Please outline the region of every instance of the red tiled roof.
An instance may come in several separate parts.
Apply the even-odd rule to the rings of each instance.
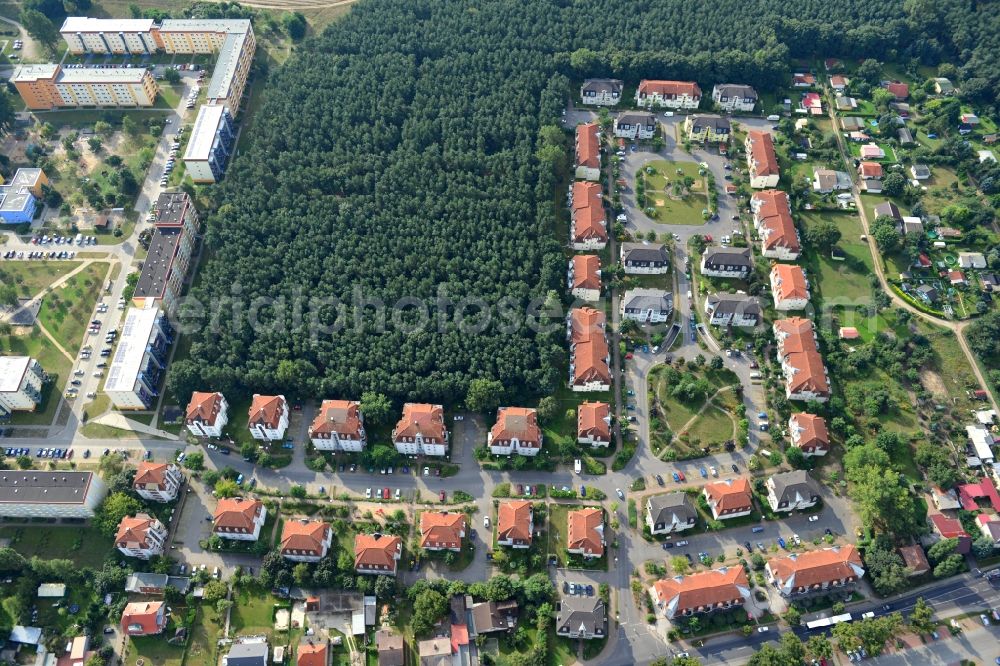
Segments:
[[[378,569],[396,571],[396,556],[400,551],[402,541],[400,537],[389,535],[377,535],[358,534],[355,538],[355,569]]]
[[[283,396],[269,396],[254,394],[248,414],[249,417],[248,422],[249,426],[261,425],[269,429],[277,428],[286,405],[285,400]]]
[[[163,532],[164,526],[159,520],[144,513],[140,513],[133,517],[126,516],[121,519],[115,538],[116,547],[137,547],[141,549],[147,549],[150,545],[147,540],[148,534],[151,529]]]
[[[462,544],[462,540],[466,527],[466,519],[463,513],[442,512],[434,511],[424,511],[421,515],[420,528],[421,532],[420,545],[423,548],[431,547],[460,548]]]
[[[809,298],[809,289],[805,274],[800,266],[788,264],[776,264],[772,267],[771,276],[771,282],[776,300],[785,300],[795,298]]]
[[[945,538],[964,537],[969,537],[958,519],[948,517],[942,514],[932,514],[930,518],[936,529],[941,536]]]
[[[403,413],[393,432],[393,441],[398,440],[403,437],[414,438],[419,432],[425,440],[431,440],[436,443],[444,443],[446,431],[442,406],[420,403],[406,403],[403,408]]]
[[[811,85],[815,84],[816,80],[814,75],[810,73],[797,73],[793,75],[793,83],[803,83]]]
[[[224,498],[219,500],[214,516],[214,531],[221,532],[239,532],[252,533],[255,528],[255,520],[263,509],[262,501],[236,497],[238,498]]]
[[[883,175],[883,169],[882,165],[876,162],[862,161],[859,165],[858,169],[861,176],[865,178],[881,178]]]
[[[832,87],[845,87],[848,83],[847,79],[842,75],[835,75],[830,77],[830,82]]]
[[[130,603],[125,607],[121,619],[121,627],[125,633],[134,636],[151,635],[160,633],[166,625],[166,613],[163,613],[162,621],[158,622],[158,616],[165,603],[157,600],[157,602],[136,602]],[[131,625],[136,625],[136,629],[130,629]]]
[[[322,521],[302,519],[304,520],[287,520],[283,523],[280,549],[283,554],[300,554],[304,552],[322,555],[325,543],[330,534],[330,525]]]
[[[603,511],[598,508],[588,508],[579,510],[569,511],[567,519],[567,543],[566,548],[570,550],[582,550],[584,554],[599,557],[603,556],[604,551],[603,540]]]
[[[709,483],[703,487],[708,497],[709,501],[715,503],[716,513],[720,514],[738,512],[752,508],[752,492],[750,484],[746,479],[741,478]]]
[[[203,423],[207,425],[214,425],[217,417],[220,413],[223,401],[223,397],[221,393],[215,392],[194,392],[187,407],[186,416],[186,423],[190,424],[195,421]]]
[[[310,427],[309,433],[310,437],[335,433],[340,437],[355,439],[361,439],[362,423],[359,402],[347,400],[324,400]]]
[[[861,336],[858,331],[855,327],[840,327],[838,333],[839,337],[842,339],[846,339],[850,340],[857,339]]]
[[[742,590],[749,590],[749,584],[743,566],[737,566],[730,568],[725,568],[696,573],[681,577],[663,579],[653,583],[653,591],[658,603],[669,606],[676,600],[673,616],[681,615],[685,610],[694,610],[711,607],[729,602],[739,602],[745,599]]]
[[[842,547],[815,550],[786,557],[769,560],[768,565],[774,577],[780,581],[785,581],[794,576],[794,587],[799,588],[807,588],[837,581],[843,581],[858,577],[858,573],[853,567],[862,568],[862,560],[856,547],[850,544]]]
[[[751,164],[753,175],[757,176],[766,175],[774,175],[779,173],[779,163],[774,149],[773,140],[769,133],[760,131],[749,131],[746,140],[749,145],[748,151],[752,159]]]
[[[574,255],[572,259],[573,271],[573,289],[600,289],[601,285],[600,268],[600,258],[596,255]]]
[[[797,440],[793,438],[794,445],[800,448],[810,448],[828,451],[830,447],[829,433],[825,421],[822,417],[806,413],[796,413],[791,415],[792,427],[798,429],[800,434]]]
[[[162,490],[166,488],[166,481],[168,470],[171,466],[166,463],[157,463],[149,461],[142,461],[139,466],[134,477],[133,487],[138,488],[154,485]]]
[[[753,194],[751,205],[754,211],[755,220],[760,228],[761,234],[764,238],[763,245],[765,250],[781,247],[786,248],[794,252],[799,252],[801,248],[791,212],[787,194],[779,190],[767,190]]]
[[[610,441],[610,425],[608,420],[610,413],[610,407],[608,403],[598,402],[584,402],[578,406],[578,437],[584,437],[588,436],[603,441]]]
[[[821,395],[828,395],[830,390],[822,358],[819,352],[812,322],[806,318],[795,317],[774,322],[775,333],[778,338],[779,357],[796,370],[793,377],[788,381],[788,385],[793,393],[809,390]]]
[[[605,335],[604,326],[606,319],[604,313],[591,307],[582,307],[571,310],[571,333],[573,372],[573,384],[581,384],[597,380],[607,383],[612,379],[607,360],[609,355],[609,348]]]
[[[605,225],[606,219],[601,192],[601,187],[598,183],[577,181],[573,185],[573,202],[572,215],[574,226],[574,241],[581,241],[595,239],[606,241],[608,237]]]
[[[691,82],[667,80],[642,80],[638,88],[639,95],[653,95],[658,94],[662,96],[666,96],[670,95],[681,96],[686,95],[695,98],[701,98],[701,90],[696,82]]]
[[[531,526],[532,508],[530,502],[523,500],[500,502],[498,509],[497,526],[497,539],[503,541],[511,540],[530,544],[532,537],[530,526]]]
[[[992,481],[987,476],[974,483],[959,485],[958,490],[959,499],[964,510],[973,511],[978,509],[976,499],[981,498],[988,498],[994,511],[1000,512],[1000,495]]]
[[[297,657],[296,666],[327,666],[328,662],[328,646],[326,641],[315,643],[311,642],[300,644],[297,651]]]
[[[593,168],[600,168],[600,149],[598,137],[598,125],[594,123],[581,124],[576,127],[576,155],[577,165]]]
[[[497,420],[491,430],[491,442],[507,442],[513,439],[518,439],[522,446],[530,446],[537,448],[541,446],[542,436],[541,429],[538,424],[536,410],[532,408],[510,407],[503,407],[498,410]]]
[[[899,82],[891,82],[886,85],[886,89],[895,96],[897,100],[905,100],[909,94],[909,89],[907,84]]]

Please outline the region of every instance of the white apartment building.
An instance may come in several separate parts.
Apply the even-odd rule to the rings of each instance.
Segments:
[[[138,468],[133,483],[133,488],[139,496],[147,500],[166,503],[176,499],[180,486],[183,484],[184,478],[179,466],[173,463],[156,463],[149,461],[143,461]]]
[[[159,520],[144,513],[140,513],[133,517],[126,516],[121,520],[115,539],[115,546],[125,556],[148,560],[163,553],[168,534],[167,528]]]
[[[185,424],[190,433],[197,437],[221,437],[224,429],[228,422],[228,412],[229,406],[223,394],[219,392],[194,392],[188,405],[185,417]]]
[[[107,374],[104,391],[118,409],[144,410],[151,408],[159,394],[159,383],[166,368],[168,349],[173,340],[173,332],[165,316],[160,310],[153,308],[148,309],[130,308],[126,314],[121,335]]]
[[[346,400],[324,400],[309,430],[309,436],[314,448],[323,451],[340,451],[361,452],[366,444],[366,433],[364,427],[364,418],[358,402]]]
[[[269,396],[254,394],[248,414],[248,427],[253,438],[264,441],[279,441],[283,439],[288,426],[290,413],[288,404],[283,395]]]
[[[1,356],[0,361],[0,416],[8,416],[15,411],[34,411],[41,401],[44,378],[44,373],[39,363],[35,360],[27,356]]]
[[[154,19],[102,19],[86,17],[67,17],[59,31],[65,40],[71,53],[77,55],[88,53],[93,54],[116,54],[147,55],[157,52],[158,46],[153,36],[155,24]]]
[[[16,519],[48,518],[63,519],[91,519],[107,494],[107,487],[98,475],[92,472],[83,472],[59,470],[0,470],[0,517]]]

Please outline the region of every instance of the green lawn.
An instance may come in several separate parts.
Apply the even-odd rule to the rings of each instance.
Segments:
[[[577,432],[577,424],[576,415],[578,406],[584,402],[603,402],[611,404],[611,392],[574,392],[565,385],[561,383],[554,395],[558,405],[555,417],[548,423],[543,426],[543,436],[548,445],[549,450],[561,449],[566,450],[576,446]],[[607,450],[593,449],[591,455],[610,455],[613,451],[613,446]]]
[[[714,402],[701,414],[687,432],[692,442],[697,441],[704,443],[721,444],[735,436],[735,425],[728,413],[724,411]]]
[[[61,396],[61,387],[65,385],[72,368],[72,362],[56,349],[45,335],[35,327],[26,335],[0,335],[0,351],[6,354],[30,356],[38,361],[46,373],[53,377],[53,381],[43,387],[43,399],[39,409],[31,413],[15,412],[12,418],[13,425],[29,425],[50,424],[54,419]]]
[[[699,174],[699,165],[694,162],[674,162],[663,160],[655,160],[647,163],[643,170],[653,168],[655,173],[646,175],[646,193],[647,207],[655,210],[651,217],[661,223],[693,225],[705,223],[703,211],[709,208],[708,203],[705,178]],[[674,185],[681,181],[687,176],[696,180],[690,192],[678,194],[681,190],[675,189]]]
[[[893,163],[898,161],[896,155],[895,151],[889,143],[885,142],[874,141],[883,151],[885,155],[883,158],[872,160],[882,163]],[[861,148],[863,144],[858,142],[850,141],[848,145],[851,156],[860,158]]]
[[[41,524],[28,527],[0,527],[0,538],[12,539],[11,546],[24,556],[29,558],[36,555],[43,558],[49,558],[55,556],[70,559],[80,566],[100,568],[105,560],[113,551],[113,540],[100,533],[95,527],[82,525],[53,526]]]
[[[215,666],[218,662],[218,641],[221,635],[225,618],[220,618],[214,607],[210,604],[203,604],[198,612],[196,621],[191,629],[186,659],[185,663],[189,666]]]
[[[605,547],[605,555],[600,558],[585,558],[567,553],[568,531],[568,516],[571,511],[586,508],[595,508],[583,505],[572,505],[552,503],[549,507],[549,517],[551,528],[549,532],[548,551],[550,556],[557,556],[560,566],[566,566],[570,564],[570,558],[574,559],[571,566],[577,567],[581,566],[587,569],[595,569],[606,570],[608,559],[608,546]],[[607,524],[607,516],[604,523]]]
[[[874,274],[874,267],[868,242],[861,240],[862,230],[860,221],[855,214],[841,213],[827,213],[816,211],[799,212],[800,222],[804,230],[823,221],[833,222],[841,232],[841,239],[837,245],[847,257],[842,261],[834,261],[828,253],[821,254],[806,243],[805,262],[809,273],[812,298],[821,297],[826,305],[848,305],[867,304],[871,302],[871,288],[868,277]]]
[[[78,261],[51,261],[35,262],[16,261],[4,263],[0,268],[0,283],[8,285],[16,285],[19,296],[27,298],[32,297],[63,276],[80,266],[82,262]]]
[[[91,264],[46,296],[39,311],[39,321],[69,354],[74,354],[81,346],[89,320],[102,289],[109,265],[101,261]]]
[[[254,589],[240,591],[234,600],[231,616],[231,634],[234,636],[264,634],[272,637],[274,630],[273,619],[276,606],[279,604],[279,600],[269,593]]]
[[[166,638],[161,636],[153,637],[131,637],[131,646],[125,666],[137,666],[141,658],[144,665],[169,666],[180,666],[184,661],[185,650],[184,646],[177,646],[167,643]]]

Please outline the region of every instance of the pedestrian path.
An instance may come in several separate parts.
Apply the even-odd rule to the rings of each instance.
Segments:
[[[175,434],[146,425],[127,418],[121,414],[110,412],[92,419],[91,422],[123,430],[130,430],[136,433],[154,436],[170,440],[176,441],[180,438]]]

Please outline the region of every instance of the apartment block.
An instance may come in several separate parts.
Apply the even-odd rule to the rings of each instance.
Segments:
[[[0,474],[0,517],[22,519],[44,518],[65,519],[91,519],[107,494],[107,487],[99,476],[92,472],[85,472],[58,470],[3,470]]]
[[[2,356],[0,360],[0,416],[6,417],[15,411],[34,411],[41,401],[41,395],[44,378],[44,373],[39,363],[35,360],[26,356]]]
[[[198,215],[193,203],[186,193],[162,193],[156,203],[155,229],[140,276],[131,301],[137,307],[147,307],[151,304],[170,310],[181,296],[184,281],[188,271],[196,242],[197,234]]]
[[[166,368],[169,347],[173,341],[173,331],[165,315],[159,309],[146,309],[130,308],[126,314],[120,338],[109,368],[104,388],[105,392],[118,409],[142,410],[151,408],[159,394],[159,385]]]
[[[106,68],[86,67],[67,69],[58,64],[18,65],[11,80],[29,109],[38,110],[73,107],[150,107],[154,104],[159,91],[151,71],[144,68]]]
[[[107,54],[148,55],[154,53],[158,47],[153,37],[153,31],[155,23],[153,19],[102,19],[86,17],[67,17],[59,31],[67,44],[71,53],[75,55],[88,54]]]
[[[185,168],[195,183],[212,183],[221,180],[230,157],[235,147],[236,134],[233,117],[226,106],[217,104],[201,106],[190,136],[184,155]]]

